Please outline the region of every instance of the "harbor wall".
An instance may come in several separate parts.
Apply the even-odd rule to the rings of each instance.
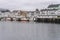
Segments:
[[[36,22],[40,22],[51,23],[60,23],[60,18],[35,18],[37,19],[33,21]]]

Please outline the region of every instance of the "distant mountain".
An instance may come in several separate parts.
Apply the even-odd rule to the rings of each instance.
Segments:
[[[6,9],[0,8],[0,12],[10,12],[10,10]]]

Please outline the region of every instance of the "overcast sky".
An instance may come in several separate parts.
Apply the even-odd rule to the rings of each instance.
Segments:
[[[46,8],[49,4],[53,4],[60,3],[59,1],[60,1],[60,0],[4,0],[0,0],[0,8],[10,9],[14,9],[27,10],[33,10],[37,8],[39,9]]]

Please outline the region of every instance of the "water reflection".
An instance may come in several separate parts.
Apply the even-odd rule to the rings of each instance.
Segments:
[[[0,22],[0,40],[60,40],[60,25],[59,24],[55,24],[45,23],[40,23],[26,22]]]

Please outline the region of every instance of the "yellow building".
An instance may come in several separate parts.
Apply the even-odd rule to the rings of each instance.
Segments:
[[[17,13],[21,15],[19,16],[27,17],[27,11],[21,11]]]

